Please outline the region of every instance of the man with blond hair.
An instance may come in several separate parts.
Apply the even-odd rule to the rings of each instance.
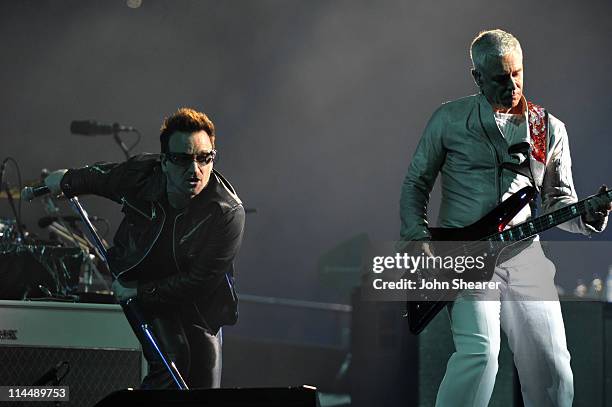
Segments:
[[[480,32],[471,43],[472,75],[480,93],[443,104],[433,115],[426,127],[414,155],[403,185],[401,197],[402,241],[428,241],[431,237],[427,227],[427,206],[430,192],[438,175],[441,174],[442,198],[438,220],[439,226],[451,228],[467,226],[480,219],[512,194],[527,185],[535,185],[540,191],[542,212],[546,213],[576,202],[577,198],[572,179],[568,137],[563,123],[541,107],[525,99],[523,92],[523,54],[519,41],[510,33],[498,29]],[[562,316],[554,284],[555,267],[544,255],[536,236],[520,253],[496,266],[493,278],[501,287],[484,299],[482,290],[463,290],[448,308],[455,347],[437,395],[436,406],[487,406],[492,393],[497,372],[500,343],[500,327],[506,332],[520,378],[525,406],[571,406],[573,397],[573,381]],[[603,199],[590,206],[587,214],[560,225],[566,231],[587,234],[605,229],[610,205]],[[521,223],[532,216],[532,208],[526,207],[512,221],[510,225]],[[526,172],[512,171],[500,164],[518,162],[530,169]],[[423,250],[430,253],[435,249],[435,243],[422,243]],[[516,147],[527,142],[530,150],[515,154]]]

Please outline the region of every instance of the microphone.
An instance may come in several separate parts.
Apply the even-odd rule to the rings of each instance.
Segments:
[[[28,201],[32,201],[33,199],[50,193],[50,189],[44,184],[39,184],[39,185],[28,187],[23,188],[21,192],[21,199]]]
[[[104,135],[113,135],[119,132],[126,132],[137,131],[133,126],[124,126],[117,123],[107,124],[100,123],[94,120],[77,120],[71,122],[70,129],[71,133],[74,134],[89,136]]]

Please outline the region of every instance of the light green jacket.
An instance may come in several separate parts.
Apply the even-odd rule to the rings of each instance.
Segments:
[[[500,167],[500,162],[518,162],[507,153],[509,145],[497,126],[492,108],[483,95],[474,95],[443,104],[432,116],[416,149],[402,187],[400,206],[402,240],[419,240],[429,238],[427,212],[430,192],[438,175],[441,175],[441,202],[437,224],[441,227],[462,227],[474,223],[493,209],[514,192],[531,183],[529,178]],[[564,123],[548,113],[546,153],[546,163],[540,163],[529,153],[530,166],[536,182],[541,189],[542,213],[552,211],[577,201],[577,196],[573,185],[568,138]],[[558,226],[570,232],[588,234],[594,229],[579,217]],[[527,207],[512,220],[510,227],[531,218],[531,210]],[[530,141],[529,130],[526,128],[525,141]]]

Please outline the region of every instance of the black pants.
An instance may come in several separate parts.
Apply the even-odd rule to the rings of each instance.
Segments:
[[[189,388],[220,388],[222,358],[221,353],[222,335],[221,330],[215,335],[204,328],[200,318],[187,307],[182,309],[162,310],[143,309],[143,315],[159,344],[169,361],[173,361],[186,382]],[[159,358],[159,356],[145,345],[148,341],[141,331],[137,336],[143,346],[143,351],[149,366],[149,370],[141,385],[141,389],[177,389],[176,384]]]

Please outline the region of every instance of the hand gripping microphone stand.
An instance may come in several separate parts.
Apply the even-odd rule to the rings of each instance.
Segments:
[[[159,345],[152,332],[142,315],[137,299],[132,298],[119,302],[127,319],[135,333],[139,330],[143,332],[145,337],[149,343],[141,343],[142,346],[148,348],[152,354],[157,354],[180,390],[189,390],[187,385],[177,368],[174,362],[169,359]],[[72,207],[79,215],[86,226],[92,242],[101,256],[104,262],[108,265],[107,252],[105,247],[95,228],[91,222],[86,211],[84,210],[77,197],[73,197],[68,200]]]

